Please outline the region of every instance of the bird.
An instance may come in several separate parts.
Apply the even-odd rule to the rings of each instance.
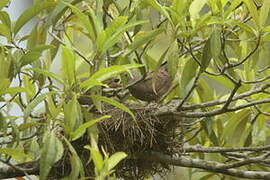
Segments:
[[[131,85],[127,87],[127,88],[132,95],[134,97],[140,100],[148,102],[151,102],[160,100],[169,90],[171,86],[172,82],[172,78],[167,70],[165,66],[161,66],[158,70],[156,75],[154,75],[154,72],[151,72],[146,75],[145,78],[142,78]],[[153,78],[156,78],[154,85],[153,83]]]

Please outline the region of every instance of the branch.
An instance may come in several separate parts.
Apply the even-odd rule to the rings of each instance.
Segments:
[[[154,162],[164,163],[165,164],[183,167],[196,168],[203,169],[207,171],[224,174],[240,178],[257,179],[259,179],[270,180],[270,172],[258,171],[248,171],[240,170],[232,168],[228,169],[223,168],[227,165],[225,164],[211,161],[196,159],[192,159],[185,157],[173,157],[160,153],[156,152],[153,152],[149,153],[139,154],[137,158]]]

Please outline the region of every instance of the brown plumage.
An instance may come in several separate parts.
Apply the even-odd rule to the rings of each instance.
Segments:
[[[130,92],[134,97],[143,101],[147,101],[147,102],[160,100],[160,99],[169,89],[171,85],[172,81],[172,79],[170,75],[167,71],[165,67],[163,65],[158,71],[156,77],[157,78],[155,82],[155,92],[153,88],[153,83],[152,79],[154,75],[154,73],[152,72],[147,75],[144,79],[140,80],[134,84],[129,87],[128,88]]]

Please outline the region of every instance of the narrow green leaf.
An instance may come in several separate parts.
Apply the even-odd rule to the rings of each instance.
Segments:
[[[201,61],[201,65],[200,70],[202,71],[206,70],[206,69],[210,63],[211,59],[212,59],[211,46],[211,38],[210,38],[206,41],[203,51],[203,53]]]
[[[116,101],[111,98],[109,98],[102,96],[93,95],[90,97],[95,98],[101,101],[105,102],[114,106],[121,109],[131,115],[133,119],[136,119],[135,116],[131,110],[123,104],[122,104],[117,101]]]
[[[75,81],[75,58],[74,54],[71,49],[70,49],[66,47],[62,46],[63,51],[62,52],[62,71],[63,79],[67,81],[69,85],[72,85]]]
[[[63,1],[61,2],[63,3],[68,6],[68,7],[72,9],[72,10],[76,15],[82,23],[88,32],[89,33],[89,37],[93,40],[97,39],[96,38],[96,36],[95,27],[93,27],[89,20],[87,16],[80,11],[77,7]]]
[[[2,23],[6,25],[6,26],[10,28],[11,26],[11,21],[8,13],[4,11],[0,11],[0,19]]]
[[[98,71],[92,75],[89,79],[85,81],[80,84],[80,88],[90,88],[94,86],[87,86],[93,84],[93,82],[101,82],[111,78],[129,70],[130,69],[139,68],[137,67],[141,67],[144,65],[136,64],[127,64],[125,65],[116,65],[105,68],[103,68]]]
[[[47,28],[52,25],[56,24],[59,19],[60,19],[64,12],[68,9],[67,5],[66,5],[61,1],[60,0],[54,9],[50,14],[47,20],[46,25],[45,27]],[[83,0],[63,0],[63,1],[74,5],[75,4],[76,4],[82,1]]]
[[[29,70],[32,70],[43,75],[53,79],[57,81],[58,82],[63,85],[64,83],[65,82],[61,79],[62,78],[58,76],[58,75],[46,70],[38,68],[29,68]]]
[[[192,59],[188,59],[184,66],[182,74],[180,80],[180,94],[179,94],[181,98],[184,98],[186,96],[190,89],[194,81],[196,74],[198,66],[198,64]]]
[[[40,171],[39,176],[40,180],[46,180],[49,173],[53,165],[57,160],[58,159],[57,157],[60,149],[61,149],[59,140],[57,138],[54,133],[47,133],[44,139],[44,143],[41,154],[40,161]]]
[[[108,169],[109,171],[113,169],[120,161],[127,157],[127,154],[123,152],[117,152],[115,153],[109,158],[108,163]]]
[[[230,14],[231,16],[231,14],[235,9],[236,8],[240,5],[240,2],[241,4],[243,0],[233,0],[230,5],[228,9],[225,11],[224,16],[225,17],[227,18]]]
[[[158,11],[162,14],[171,22],[173,21],[171,19],[170,16],[166,10],[165,6],[160,5],[158,2],[159,1],[153,0],[145,0],[144,2],[148,4]]]
[[[21,87],[10,87],[8,88],[0,89],[0,96],[5,95],[3,94],[8,94],[13,95],[17,93],[26,92],[26,89]]]
[[[1,0],[0,3],[0,10],[6,6],[7,6],[7,4],[11,1],[9,0]]]
[[[57,92],[50,92],[48,93],[42,94],[38,96],[33,100],[29,103],[24,112],[24,119],[26,120],[28,118],[35,107],[44,100],[45,100],[47,96],[53,94]]]
[[[68,148],[71,154],[70,156],[71,160],[71,169],[72,169],[70,174],[68,178],[66,179],[69,180],[78,179],[78,176],[84,177],[85,175],[83,166],[79,156],[78,155],[76,151],[70,142],[64,137],[63,138],[65,142],[68,146]]]
[[[72,141],[73,141],[79,138],[83,135],[87,128],[88,128],[104,119],[107,119],[111,117],[112,116],[105,115],[107,116],[103,116],[99,118],[92,120],[89,121],[83,124],[73,132],[71,133]]]
[[[73,96],[72,99],[67,102],[64,106],[64,112],[65,128],[65,132],[68,134],[76,130],[82,123],[83,122],[81,109],[76,96]]]
[[[270,1],[268,0],[264,0],[263,3],[263,4],[260,10],[260,27],[263,28],[263,27],[267,21],[268,19],[270,7]]]
[[[24,158],[30,159],[31,161],[32,157],[31,156],[26,154],[22,151],[18,149],[10,148],[0,148],[0,154],[3,154],[11,156],[15,159]]]
[[[258,10],[255,4],[254,5],[254,1],[250,0],[243,0],[243,1],[247,7],[253,20],[254,21],[256,26],[259,27],[260,23],[258,22],[260,21],[259,16]]]
[[[125,54],[130,54],[132,52],[136,50],[143,45],[149,41],[154,39],[157,35],[161,34],[164,30],[165,29],[157,29],[155,30],[143,33],[140,34],[136,36],[134,40],[128,47],[128,52]]]
[[[25,24],[35,16],[39,14],[42,11],[55,6],[57,4],[54,2],[40,2],[42,3],[37,3],[32,6],[28,9],[22,13],[22,14],[18,19],[15,24],[14,29],[14,34],[17,34],[18,32],[22,27]]]
[[[213,57],[214,58],[218,58],[221,52],[221,32],[218,28],[214,28],[214,29],[210,38],[211,49],[211,53]]]
[[[8,26],[4,24],[0,24],[0,35],[4,36],[7,40],[11,41],[11,34],[10,30]]]
[[[21,67],[32,63],[37,60],[38,60],[41,55],[41,52],[37,51],[30,51],[28,52],[22,56],[20,60],[19,60],[21,64]]]
[[[33,127],[41,126],[45,124],[43,123],[34,122],[30,122],[28,123],[24,123],[19,126],[18,129],[20,131]]]
[[[96,167],[98,171],[101,171],[103,167],[103,158],[100,152],[93,148],[92,147],[90,151],[91,153],[91,157],[94,163],[95,167],[95,169]]]

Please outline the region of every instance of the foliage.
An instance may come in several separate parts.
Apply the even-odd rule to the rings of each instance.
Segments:
[[[0,167],[0,177],[4,178],[14,176],[9,173],[12,168],[20,176],[31,174],[39,175],[41,180],[57,176],[54,169],[66,163],[69,171],[59,176],[64,179],[87,179],[92,175],[99,179],[122,177],[127,174],[117,174],[117,166],[134,159],[146,159],[152,162],[191,168],[187,172],[189,179],[231,179],[228,175],[240,178],[270,179],[269,168],[269,150],[268,143],[270,132],[268,126],[270,106],[269,92],[270,84],[269,44],[270,38],[269,12],[270,0],[115,0],[37,0],[13,23],[4,7],[9,5],[9,0],[1,0],[0,5],[0,35],[2,39],[0,47],[0,161],[11,167],[7,170]],[[178,133],[178,146],[170,147],[170,151],[179,155],[179,159],[167,156],[166,152],[150,152],[140,149],[140,153],[136,156],[130,152],[107,152],[100,139],[101,123],[114,120],[106,107],[118,108],[135,125],[139,116],[151,117],[172,116],[177,120],[174,133]],[[146,109],[148,105],[131,96],[126,90],[132,85],[129,80],[133,75],[134,71],[139,72],[143,78],[150,72],[158,72],[159,66],[166,66],[173,80],[170,90],[157,105],[170,107],[165,111],[152,110],[139,113],[132,108],[134,103]],[[25,25],[34,18],[35,23],[28,34],[21,33]],[[115,78],[120,79],[116,88],[111,85]],[[39,171],[30,171],[26,163],[30,164]],[[88,165],[92,167],[93,172],[85,172]],[[168,105],[177,101],[177,105],[174,109]],[[153,78],[153,90],[158,80]],[[37,160],[40,166],[34,166]],[[180,155],[186,154],[189,159]],[[83,147],[77,145],[83,142]],[[207,172],[202,173],[198,168]]]

